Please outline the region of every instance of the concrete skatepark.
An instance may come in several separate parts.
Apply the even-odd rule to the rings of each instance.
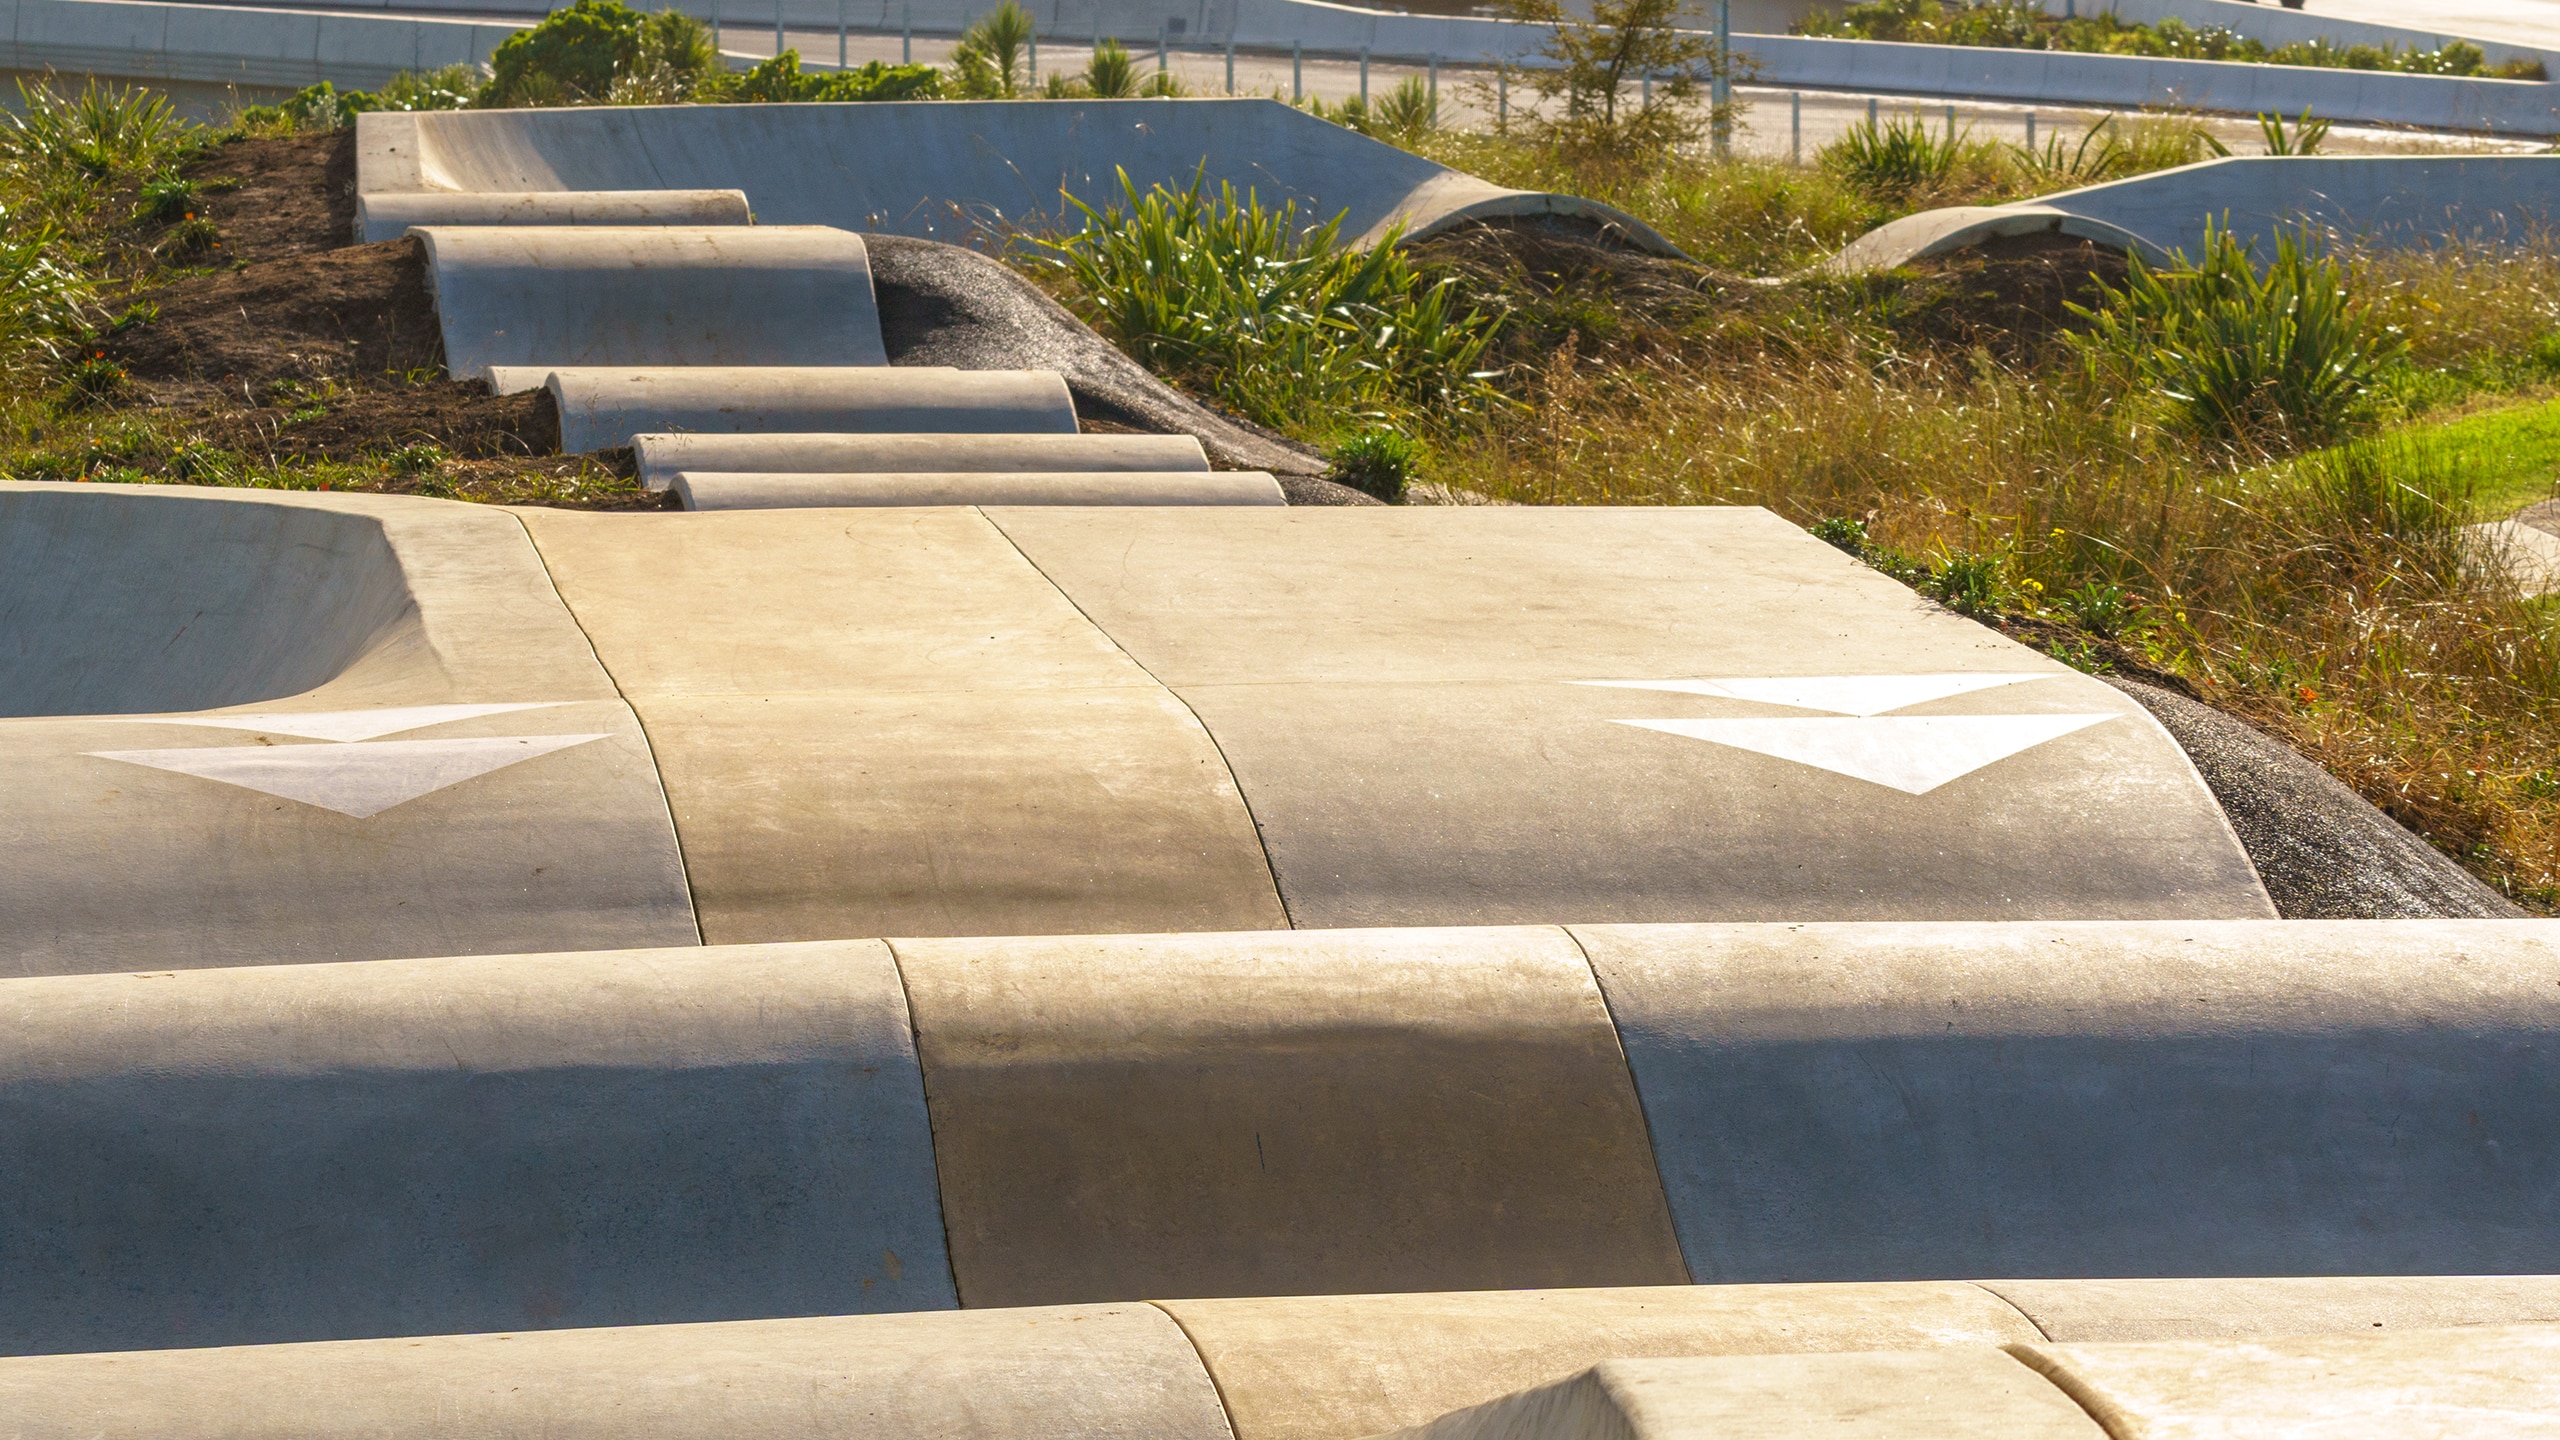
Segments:
[[[2527,1434],[2553,1409],[2560,941],[2527,919],[2301,920],[2185,736],[2142,700],[1960,619],[1760,510],[1320,507],[1223,432],[1091,431],[1089,375],[903,351],[881,308],[868,201],[739,169],[734,113],[648,110],[366,117],[360,193],[414,201],[450,369],[549,397],[566,446],[619,448],[682,509],[612,515],[383,496],[0,484],[0,744],[12,757],[0,975],[0,1404],[22,1436],[1376,1436],[1812,1433],[1847,1416],[1886,1434],[2402,1433]],[[1576,210],[1428,178],[1321,199],[1407,220]],[[695,200],[594,200],[614,189],[742,193],[758,224]]]

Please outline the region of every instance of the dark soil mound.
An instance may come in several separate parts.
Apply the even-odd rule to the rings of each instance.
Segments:
[[[334,249],[353,241],[356,171],[353,127],[336,130],[277,138],[236,138],[185,167],[181,174],[205,187],[197,212],[217,224],[230,258],[255,262]],[[216,182],[238,181],[237,187],[214,192]]]
[[[2129,269],[2128,253],[2110,246],[2051,232],[1997,239],[1912,266],[1913,279],[1898,298],[1899,328],[1929,341],[1964,349],[1982,348],[2005,357],[2023,358],[2046,346],[2056,335],[2079,324],[2067,306],[2094,304],[2101,284],[2121,287]]]
[[[244,268],[182,279],[148,293],[158,317],[108,336],[101,348],[141,380],[202,382],[230,391],[253,390],[279,380],[369,382],[382,377],[441,371],[443,360],[440,332],[427,287],[423,244],[413,238],[253,262]]]

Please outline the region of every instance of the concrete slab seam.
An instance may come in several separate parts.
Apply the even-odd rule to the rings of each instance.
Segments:
[[[2055,1337],[2036,1318],[1990,1282],[1977,1280],[1964,1282],[1990,1295],[2015,1312],[2044,1339],[2050,1341]]]
[[[1217,754],[1255,832],[1276,901],[1293,929],[1297,927],[1296,918],[1281,882],[1261,820],[1218,736],[1198,713],[1188,697],[1158,675],[1136,656],[1027,552],[996,516],[988,513],[984,507],[973,507],[1022,559],[1115,650],[1184,709]]]
[[[931,1081],[923,1064],[923,1038],[917,1026],[912,993],[896,940],[883,939],[881,943],[888,949],[892,969],[898,979],[900,1006],[910,1045],[916,1057],[918,1081],[926,1113],[929,1143],[935,1147],[934,1177],[935,1209],[942,1230],[944,1263],[955,1298],[960,1298],[958,1270],[952,1255],[950,1218],[946,1207],[941,1180],[938,1128],[936,1124]],[[1222,1416],[1226,1406],[1221,1395]]]
[[[1643,1129],[1648,1155],[1653,1161],[1653,1173],[1666,1215],[1670,1216],[1675,1239],[1679,1238],[1679,1218],[1670,1201],[1669,1188],[1663,1177],[1658,1142],[1615,1012],[1599,971],[1575,926],[1569,924],[1558,927],[1580,956],[1601,1004],[1630,1092],[1635,1096],[1638,1122]],[[1682,1271],[1688,1284],[1700,1284],[1686,1244],[1681,1244],[1680,1251]]]
[[[1233,1408],[1228,1398],[1225,1383],[1209,1360],[1207,1352],[1180,1317],[1159,1301],[1150,1300],[1143,1303],[1165,1315],[1184,1336],[1210,1383],[1219,1405],[1222,1420],[1230,1437],[1236,1434]]]
[[[675,816],[647,719],[631,701],[620,680],[605,663],[583,621],[563,593],[538,540],[511,507],[506,507],[509,519],[523,532],[548,584],[596,664],[611,685],[624,709],[631,715],[647,755],[659,800],[676,843],[678,862],[685,870],[687,912],[698,945],[708,945],[698,906],[694,902],[694,881],[682,825]],[[902,987],[901,1004],[906,1004]]]
[[[2057,1359],[2032,1346],[2012,1343],[2000,1347],[2005,1353],[2042,1377],[2076,1405],[2113,1440],[2142,1440],[2144,1429],[2137,1420],[2084,1382]]]

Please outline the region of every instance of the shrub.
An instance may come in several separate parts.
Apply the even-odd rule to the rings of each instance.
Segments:
[[[1192,382],[1265,424],[1311,433],[1339,433],[1361,416],[1393,420],[1399,415],[1478,410],[1497,400],[1476,364],[1498,321],[1460,306],[1452,280],[1424,281],[1389,235],[1367,250],[1348,250],[1338,240],[1339,217],[1321,225],[1304,222],[1294,200],[1274,210],[1223,185],[1211,196],[1198,178],[1182,192],[1159,185],[1141,195],[1123,173],[1123,202],[1103,212],[1074,201],[1085,222],[1080,231],[1036,243],[1043,258],[1060,271],[1083,315],[1120,347],[1158,371]]]
[[[813,73],[801,72],[797,50],[786,50],[737,77],[722,99],[745,102],[832,102],[939,98],[942,91],[942,72],[924,64],[891,66],[875,60],[853,70]]]
[[[617,76],[639,57],[647,18],[616,0],[575,0],[568,8],[551,13],[540,23],[507,37],[492,54],[492,77],[480,98],[483,104],[506,107],[592,102],[605,98]]]
[[[1887,203],[1901,203],[1945,186],[1968,160],[1988,149],[1952,131],[1936,131],[1918,117],[1893,117],[1888,120],[1859,122],[1817,152],[1817,164],[1857,190]]]
[[[1334,480],[1389,503],[1401,503],[1422,453],[1419,445],[1405,434],[1392,429],[1363,430],[1329,452]]]
[[[221,248],[221,234],[216,224],[209,219],[190,214],[166,231],[155,249],[155,253],[167,260],[183,262],[211,259]]]
[[[1510,17],[1551,27],[1537,54],[1549,64],[1523,70],[1521,78],[1548,105],[1523,124],[1532,139],[1563,149],[1617,157],[1627,161],[1654,160],[1698,139],[1706,120],[1697,106],[1719,63],[1734,65],[1733,56],[1718,57],[1708,37],[1680,25],[1685,0],[1595,0],[1569,9],[1559,0],[1505,0]],[[1633,106],[1624,102],[1629,89],[1641,96]]]
[[[1006,0],[966,29],[952,55],[957,94],[966,99],[1017,98],[1023,81],[1028,49],[1036,36],[1032,17],[1014,0]]]
[[[59,410],[70,411],[91,408],[111,401],[121,393],[129,382],[128,373],[122,365],[102,355],[91,355],[77,360],[66,368],[57,403]]]
[[[2157,390],[2188,429],[2213,438],[2293,446],[2325,443],[2341,434],[2385,365],[2406,350],[2401,335],[2381,325],[2349,295],[2340,265],[2315,251],[2307,235],[2279,231],[2274,259],[2261,274],[2242,245],[2227,231],[2209,222],[2199,262],[2156,268],[2134,259],[2122,290],[2101,284],[2095,308],[2071,307],[2090,327],[2072,338],[2094,378],[2106,385],[2126,381]]]
[[[1127,49],[1115,38],[1107,38],[1096,43],[1082,78],[1086,92],[1096,98],[1129,98],[1140,94],[1140,82],[1135,64]]]
[[[2306,109],[2288,132],[2284,117],[2279,114],[2262,113],[2257,118],[2265,142],[2267,154],[2275,156],[2307,156],[2317,153],[2331,129],[2331,121],[2315,118]]]
[[[2055,595],[2054,606],[2082,629],[2102,639],[2111,640],[2137,633],[2149,626],[2150,618],[2146,609],[2121,586],[2096,580],[2092,580]]]
[[[36,176],[102,179],[116,173],[149,172],[166,168],[200,137],[200,129],[177,115],[166,97],[143,90],[102,84],[92,79],[75,95],[65,96],[47,84],[19,84],[21,110],[0,122],[0,159]]]
[[[195,183],[172,172],[164,172],[142,185],[137,198],[137,216],[150,223],[168,224],[191,216],[199,188]]]

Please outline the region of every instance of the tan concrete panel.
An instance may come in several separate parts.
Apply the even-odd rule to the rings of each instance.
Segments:
[[[1414,931],[894,942],[916,1019],[961,1301],[980,1307],[1099,1298],[1676,1283],[1685,1277],[1617,1039],[1580,953],[1560,931]]]
[[[1956,1281],[1866,1285],[1714,1286],[1159,1301],[1196,1344],[1226,1403],[1238,1440],[1338,1440],[1422,1424],[1442,1414],[1567,1377],[1602,1360],[1617,1358],[1907,1349],[2042,1339],[2017,1311],[1978,1287]]]
[[[1998,1350],[1969,1349],[1925,1354],[1791,1355],[1609,1361],[1566,1380],[1449,1415],[1430,1424],[1397,1432],[1393,1440],[2109,1440],[2108,1434],[2065,1394],[2025,1365]]]
[[[2269,1278],[2006,1280],[1980,1282],[2027,1315],[2047,1338],[2059,1342],[2135,1342],[2172,1339],[2261,1338],[2309,1334],[2560,1323],[2560,1275],[2476,1276],[2305,1276]]]
[[[1115,688],[896,692],[876,695],[656,696],[636,700],[656,748],[707,943],[728,944],[834,935],[923,934],[1000,935],[1287,927],[1243,806],[1220,757],[1180,702],[1152,685]]]
[[[2560,1436],[2560,1325],[2508,1328],[2386,1332],[2255,1341],[2200,1341],[2088,1346],[2026,1345],[2012,1351],[2064,1389],[2116,1436],[2144,1440],[2469,1440],[2523,1440]]]
[[[985,1313],[958,1312],[0,1359],[0,1411],[14,1440],[635,1440],[1227,1440],[1216,1394],[1180,1331],[1154,1308],[1135,1304]]]
[[[706,936],[719,943],[890,933],[989,934],[1260,928],[1287,924],[1250,818],[1215,746],[1187,709],[1095,629],[976,510],[927,509],[600,516],[525,511],[525,518],[566,599],[651,732]]]

